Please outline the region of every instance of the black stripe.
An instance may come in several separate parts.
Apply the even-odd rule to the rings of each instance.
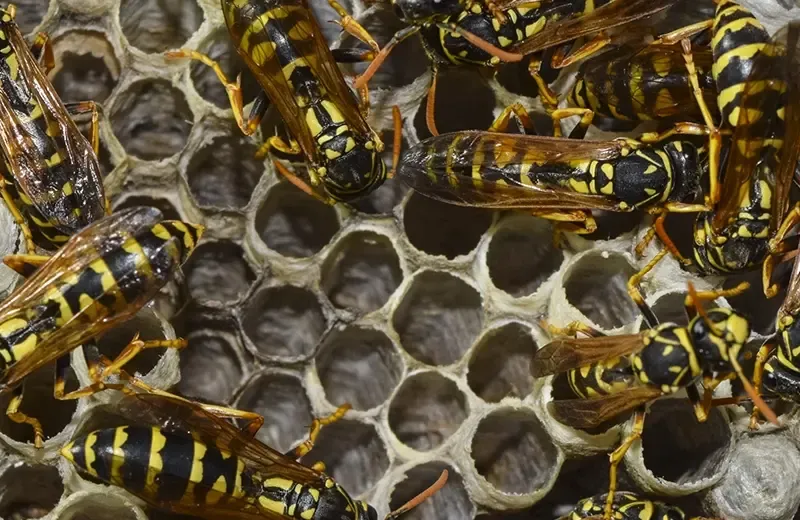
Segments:
[[[191,473],[194,450],[194,442],[192,438],[177,435],[165,432],[161,432],[165,435],[166,440],[164,448],[160,451],[163,463],[163,470],[155,477],[158,485],[157,501],[179,501],[185,494]]]
[[[208,491],[219,478],[221,476],[225,477],[226,489],[226,493],[230,494],[233,492],[236,479],[238,458],[232,455],[226,459],[222,456],[221,452],[214,446],[209,446],[202,460],[203,466],[203,477],[201,482],[202,486],[195,487],[195,495],[197,503],[204,503]]]
[[[143,427],[129,426],[126,430],[128,436],[125,442],[122,446],[122,450],[124,454],[124,461],[120,468],[120,473],[122,482],[125,488],[132,492],[137,492],[143,490],[146,483],[146,478],[151,453],[152,439],[152,429]]]
[[[95,459],[93,466],[98,478],[104,482],[111,483],[111,465],[114,453],[113,446],[115,434],[118,428],[107,429],[96,431],[96,441],[92,447],[95,454]]]

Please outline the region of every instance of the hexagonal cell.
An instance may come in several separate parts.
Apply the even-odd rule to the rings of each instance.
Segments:
[[[247,205],[254,189],[264,171],[263,163],[255,159],[255,154],[258,148],[250,139],[236,135],[217,136],[192,156],[187,171],[187,181],[190,191],[198,205],[204,208],[227,209],[239,209]]]
[[[424,363],[435,365],[448,365],[458,361],[469,348],[482,327],[483,317],[481,297],[475,289],[459,278],[447,273],[434,271],[426,271],[416,276],[393,315],[392,322],[394,328],[399,334],[403,348],[416,359]]]
[[[685,292],[672,292],[663,295],[654,302],[651,307],[656,316],[661,323],[671,322],[680,325],[688,325],[689,319],[684,306]],[[710,307],[707,302],[705,307]]]
[[[181,353],[180,360],[181,379],[177,388],[182,395],[189,396],[211,401],[229,402],[243,375],[243,370],[235,349],[231,343],[233,339],[230,335],[222,334],[216,334],[210,331],[198,331],[188,336],[189,346]]]
[[[364,313],[371,312],[383,306],[401,282],[403,277],[397,254],[391,241],[384,235],[364,231],[350,234],[336,244],[335,248],[326,258],[321,271],[321,285],[323,290],[334,305],[340,308],[351,309]]]
[[[435,102],[435,119],[437,128],[440,133],[452,132],[462,130],[480,130],[489,128],[494,120],[493,109],[496,103],[494,94],[489,86],[481,79],[477,70],[469,67],[441,68],[438,80]],[[414,118],[414,126],[420,139],[424,139],[431,136],[425,120],[427,97],[420,105]]]
[[[57,435],[70,423],[77,406],[77,400],[58,400],[53,397],[53,384],[55,369],[55,363],[49,363],[26,377],[24,383],[23,402],[20,410],[24,413],[40,420],[43,428],[45,440]],[[33,429],[28,424],[19,424],[10,420],[4,413],[11,399],[11,395],[7,394],[0,398],[0,431],[16,441],[22,442],[33,443],[34,437]],[[73,385],[69,385],[67,389],[72,389]]]
[[[63,101],[72,102],[91,100],[102,103],[107,99],[116,86],[120,73],[120,64],[114,53],[113,48],[102,32],[76,30],[65,33],[54,40],[53,45],[56,66],[51,73],[52,82]]]
[[[40,518],[48,513],[56,506],[64,492],[64,487],[57,469],[53,466],[18,463],[5,471],[0,479],[0,487],[3,491],[0,501],[0,517],[10,519],[31,519]]]
[[[477,428],[471,442],[471,453],[477,472],[497,489],[508,494],[520,494],[531,493],[546,486],[556,478],[560,468],[559,451],[537,417],[530,411],[505,409],[495,411],[482,419]]]
[[[138,333],[141,340],[150,340],[165,339],[163,324],[157,315],[150,308],[144,307],[133,318],[119,325],[102,335],[97,342],[98,352],[113,360]],[[125,365],[125,369],[132,374],[148,374],[157,364],[166,349],[162,348],[145,349]]]
[[[448,204],[414,193],[404,208],[404,229],[410,243],[419,250],[432,255],[440,255],[450,259],[467,254],[476,248],[482,236],[490,226],[492,219],[492,213],[484,209],[464,207]]]
[[[634,321],[639,313],[637,308],[627,292],[627,281],[636,271],[623,256],[616,253],[601,251],[584,255],[570,267],[564,278],[563,284],[568,301],[592,321],[604,329],[612,329]]]
[[[268,247],[285,256],[294,257],[306,257],[314,255],[327,245],[339,229],[339,222],[334,208],[305,194],[289,183],[283,183],[272,188],[255,216],[254,227]]]
[[[690,484],[717,475],[721,470],[731,444],[731,430],[719,409],[713,408],[706,423],[697,423],[692,407],[685,399],[661,399],[652,405],[646,418],[642,439],[642,451],[645,465],[656,477],[682,484]]]
[[[261,290],[245,302],[241,317],[242,328],[246,336],[252,343],[253,354],[266,360],[277,359],[295,361],[308,358],[315,352],[321,337],[326,328],[326,321],[319,302],[313,293],[305,289],[293,286],[280,286]]]
[[[177,2],[166,0],[122,0],[119,9],[119,18],[123,33],[131,45],[146,53],[157,53],[181,47],[200,26],[203,21],[203,12],[195,0],[184,0]]]
[[[424,372],[414,374],[403,381],[400,388],[393,398],[390,405],[388,418],[389,426],[398,439],[405,444],[419,451],[429,451],[441,445],[458,429],[469,413],[466,397],[452,380],[448,379],[436,372]]]
[[[141,206],[155,207],[161,211],[165,219],[172,220],[180,220],[183,218],[173,204],[168,199],[156,197],[152,197],[141,195],[133,195],[120,200],[114,206],[115,211],[120,209]]]
[[[404,369],[402,359],[399,353],[385,334],[377,330],[351,326],[341,330],[334,330],[325,340],[316,359],[316,368],[328,402],[335,404],[350,403],[356,410],[368,410],[383,403],[388,397],[400,381]]]
[[[372,215],[386,215],[391,214],[395,207],[402,202],[404,197],[410,188],[403,182],[396,178],[392,178],[386,180],[381,186],[366,196],[351,203],[354,208],[361,212]],[[389,168],[391,163],[386,152],[381,155]],[[391,142],[384,143],[387,148],[391,148]]]
[[[16,0],[12,3],[17,7],[17,12],[15,20],[23,34],[27,34],[33,31],[41,22],[44,18],[48,10],[50,2],[45,0]]]
[[[299,377],[281,372],[264,372],[251,378],[245,386],[235,405],[239,408],[256,412],[265,417],[264,424],[256,436],[261,441],[281,452],[286,452],[293,447],[298,440],[305,438],[312,420],[311,406]]]
[[[563,252],[553,244],[553,227],[548,221],[528,216],[515,216],[512,220],[506,221],[497,232],[493,234],[489,246],[486,260],[492,282],[497,288],[506,292],[515,297],[520,297],[532,294],[559,268],[563,260]]]
[[[464,519],[473,517],[475,508],[468,495],[461,475],[450,466],[440,462],[429,462],[414,467],[405,473],[404,479],[396,484],[391,495],[390,504],[390,509],[395,510],[416,496],[436,481],[439,477],[443,470],[447,469],[449,473],[448,481],[441,490],[418,506],[402,516],[406,520],[438,520],[444,518]]]
[[[256,277],[250,266],[244,258],[244,252],[238,244],[227,240],[203,241],[196,249],[183,267],[190,294],[193,299],[204,301],[233,302],[239,299],[247,290]]]
[[[128,501],[123,501],[119,494],[107,492],[97,492],[89,494],[83,494],[77,497],[73,496],[68,498],[69,504],[61,509],[58,516],[59,520],[137,520],[137,512]]]
[[[532,391],[533,379],[530,373],[530,361],[537,348],[536,342],[532,338],[528,327],[519,323],[509,323],[487,332],[481,339],[469,364],[467,382],[472,390],[486,402],[498,402],[508,396],[523,398]]]
[[[374,426],[345,418],[322,428],[320,435],[312,451],[303,458],[302,462],[309,465],[321,460],[326,466],[326,473],[330,475],[353,496],[359,496],[375,485],[389,468],[387,448],[379,436]]]
[[[172,156],[182,150],[186,143],[194,118],[183,93],[164,80],[144,80],[134,83],[116,97],[115,101],[108,114],[114,134],[128,153],[144,160],[157,160]]]
[[[242,80],[242,97],[245,105],[250,103],[260,91],[261,88],[237,53],[226,28],[219,28],[211,34],[209,44],[205,45],[200,50],[217,62],[228,78],[236,78],[241,72]],[[190,78],[197,92],[206,100],[221,108],[230,109],[230,102],[224,87],[211,68],[200,62],[193,61],[190,67]]]

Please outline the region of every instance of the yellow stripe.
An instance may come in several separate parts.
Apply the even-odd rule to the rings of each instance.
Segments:
[[[111,482],[118,483],[122,483],[122,476],[120,472],[120,469],[125,460],[125,453],[122,447],[128,438],[127,430],[127,426],[123,426],[115,428],[113,443],[112,447],[113,451],[110,472]]]
[[[156,479],[163,469],[163,460],[160,454],[161,450],[165,447],[166,441],[166,437],[163,435],[158,427],[152,427],[152,432],[151,447],[146,478],[146,488],[151,489],[154,495],[157,488]]]

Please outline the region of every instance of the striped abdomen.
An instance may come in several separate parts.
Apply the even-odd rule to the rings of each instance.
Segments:
[[[622,491],[614,493],[613,504],[614,520],[684,520],[685,515],[679,508],[660,502],[647,500],[629,492]],[[588,518],[602,517],[604,511],[607,495],[603,494],[581,500],[568,516],[564,517],[565,520],[580,520]]]
[[[576,398],[588,399],[604,395],[609,395],[630,388],[631,383],[635,380],[628,359],[618,357],[597,362],[577,369],[573,369],[567,372],[568,383]]]

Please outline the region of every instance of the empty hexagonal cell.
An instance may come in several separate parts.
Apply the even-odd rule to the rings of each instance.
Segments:
[[[462,130],[477,130],[489,128],[494,120],[493,109],[495,105],[495,99],[494,94],[486,82],[481,80],[477,70],[467,67],[455,67],[441,70],[439,75],[435,101],[435,119],[437,128],[440,133],[452,132]],[[414,126],[420,139],[424,139],[431,136],[426,124],[425,118],[427,98],[422,102],[414,118]]]
[[[211,35],[209,44],[200,49],[219,64],[228,78],[236,78],[241,72],[242,82],[242,97],[245,105],[252,101],[261,89],[238,54],[233,44],[226,28],[220,28]],[[200,62],[193,61],[190,67],[190,77],[195,88],[202,97],[220,108],[226,109],[230,108],[230,102],[224,86],[211,68]]]
[[[98,351],[110,359],[114,359],[131,340],[138,334],[142,341],[165,339],[164,325],[156,314],[149,308],[143,308],[134,317],[103,334],[97,342]],[[138,373],[143,375],[149,373],[157,364],[166,349],[162,348],[145,349],[125,365],[126,370],[132,374]]]
[[[434,365],[448,365],[458,361],[469,348],[482,326],[483,316],[481,298],[477,291],[461,279],[447,273],[434,271],[426,271],[416,276],[393,315],[393,325],[400,337],[403,348],[416,359],[422,362]]]
[[[8,519],[27,519],[40,518],[51,511],[57,504],[63,494],[64,488],[58,470],[51,466],[19,463],[5,470],[0,480],[0,487],[3,491],[0,501],[0,517]]]
[[[123,501],[120,494],[106,491],[102,492],[82,493],[68,498],[69,503],[59,510],[58,520],[136,520],[145,516],[128,501]]]
[[[122,0],[119,9],[119,17],[122,30],[131,45],[146,53],[156,53],[181,47],[199,27],[203,20],[203,12],[195,0],[182,0],[178,2],[170,0]]]
[[[564,279],[563,284],[568,301],[596,324],[605,329],[612,329],[634,321],[639,311],[627,292],[627,281],[636,271],[622,255],[605,251],[588,253],[571,265]]]
[[[303,463],[309,465],[321,460],[326,466],[326,473],[330,475],[352,495],[357,496],[366,492],[379,481],[389,467],[387,448],[379,436],[374,426],[345,418],[334,423],[323,427],[312,451],[303,458]]]
[[[17,13],[15,17],[15,21],[23,34],[27,34],[34,30],[41,22],[45,16],[48,10],[50,2],[45,0],[16,0],[12,3],[17,7]]]
[[[659,297],[651,306],[651,308],[660,322],[672,322],[681,325],[687,325],[689,320],[684,304],[686,292],[670,292]],[[708,307],[708,303],[704,304]]]
[[[279,451],[285,452],[292,448],[297,441],[305,438],[312,420],[311,407],[300,379],[296,376],[281,372],[264,372],[251,378],[245,386],[236,402],[236,407],[256,412],[265,417],[264,424],[257,434],[258,439]]]
[[[444,469],[448,470],[449,476],[446,484],[441,490],[418,506],[402,516],[409,520],[436,520],[444,518],[464,519],[473,517],[475,511],[475,507],[470,499],[461,476],[452,466],[439,462],[429,462],[414,467],[405,473],[403,480],[396,484],[390,498],[390,509],[395,510],[416,496],[436,481]]]
[[[492,237],[489,246],[486,260],[492,282],[498,288],[516,297],[525,296],[531,294],[560,267],[563,260],[563,252],[553,244],[553,226],[545,220],[527,216],[515,216],[501,227]]]
[[[419,451],[429,451],[444,443],[459,427],[469,413],[465,396],[453,381],[435,372],[421,372],[406,378],[392,400],[388,415],[389,426],[398,439],[405,444]]]
[[[671,482],[690,485],[699,481],[717,476],[724,470],[723,464],[731,446],[731,430],[719,409],[713,408],[706,423],[700,423],[696,420],[691,405],[684,399],[661,399],[652,405],[646,418],[642,438],[642,450],[644,465],[657,477]]]
[[[402,202],[403,198],[410,188],[403,182],[396,178],[386,179],[382,185],[365,197],[351,203],[354,208],[364,213],[372,215],[386,215],[391,214],[395,207]],[[391,163],[388,159],[385,152],[383,156],[388,168]],[[388,149],[391,147],[391,143],[385,143]]]
[[[128,153],[144,160],[157,160],[172,156],[182,150],[186,143],[194,118],[183,93],[164,80],[143,80],[132,84],[116,98],[108,114],[114,134]]]
[[[246,260],[240,246],[233,242],[225,240],[217,241],[204,241],[196,249],[183,267],[190,294],[194,299],[204,301],[231,302],[238,300],[247,290],[256,277]]]
[[[50,363],[35,371],[24,379],[23,401],[20,411],[32,417],[39,419],[43,428],[45,440],[49,439],[62,431],[72,418],[77,406],[77,400],[58,400],[53,397],[53,385],[55,369],[54,363]],[[0,400],[0,431],[16,441],[32,443],[34,439],[34,430],[27,424],[21,424],[11,421],[4,413],[11,399],[10,394],[6,394]],[[77,388],[77,384],[69,384],[68,389]]]
[[[443,203],[415,193],[410,198],[404,209],[404,228],[409,241],[415,248],[432,255],[440,255],[450,259],[467,254],[476,248],[482,236],[491,224],[492,213],[484,209],[459,206]]]
[[[326,321],[320,303],[312,292],[295,286],[280,286],[261,290],[245,302],[241,317],[243,331],[252,344],[248,345],[256,356],[266,359],[278,359],[292,361],[309,358],[316,350],[319,340],[326,328]]]
[[[242,379],[243,369],[234,347],[231,343],[234,339],[231,335],[204,331],[198,331],[188,336],[189,346],[181,353],[180,360],[181,379],[177,387],[182,395],[200,398],[206,400],[228,402]]]
[[[494,411],[482,419],[475,432],[471,442],[471,455],[478,473],[497,489],[507,494],[527,494],[549,486],[557,477],[561,462],[558,449],[539,420],[532,411],[508,409]]]
[[[332,206],[323,203],[305,194],[289,183],[283,183],[272,188],[256,215],[254,224],[256,230],[268,247],[285,256],[294,257],[308,257],[320,251],[333,237],[339,229],[339,222],[335,211]]]
[[[226,135],[216,137],[192,156],[187,171],[187,180],[190,191],[198,205],[205,208],[238,209],[244,207],[249,201],[252,193],[264,170],[263,163],[255,159],[255,154],[258,148],[251,140],[241,136]]]
[[[520,323],[510,323],[487,332],[481,339],[469,364],[467,379],[469,386],[479,397],[488,402],[498,402],[507,396],[523,398],[532,391],[533,379],[530,373],[530,361],[537,348],[528,328]]]
[[[327,257],[322,267],[321,286],[335,306],[367,313],[382,307],[401,282],[403,277],[398,258],[391,241],[386,236],[371,232],[358,232],[345,236]]]
[[[165,219],[172,220],[180,220],[183,218],[173,204],[168,200],[164,198],[153,197],[142,195],[132,195],[119,200],[114,206],[115,210],[133,207],[142,206],[155,207],[161,211]]]
[[[115,87],[120,73],[120,65],[112,46],[102,32],[76,30],[65,33],[54,40],[53,45],[56,61],[56,65],[51,74],[52,82],[63,101],[72,102],[91,100],[102,103],[108,98]]]
[[[334,330],[325,340],[316,361],[317,371],[328,401],[335,404],[350,403],[355,409],[362,410],[370,409],[383,403],[398,384],[403,373],[403,362],[399,353],[385,334],[377,330],[351,326],[342,330]]]

